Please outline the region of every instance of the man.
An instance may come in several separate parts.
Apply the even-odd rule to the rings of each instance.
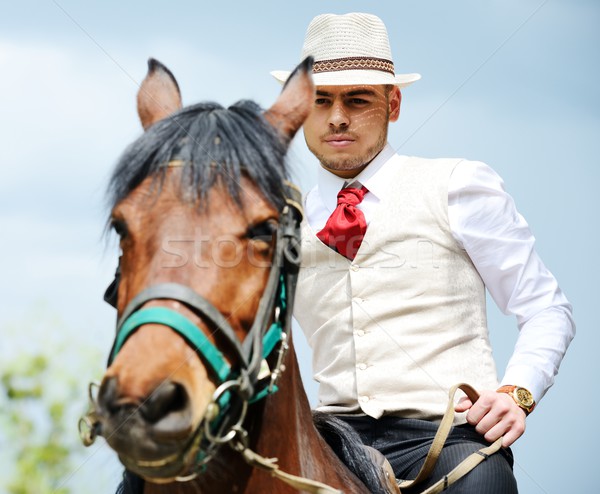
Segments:
[[[295,314],[313,350],[314,377],[319,383],[319,409],[339,416],[357,430],[365,443],[380,450],[390,461],[398,478],[411,479],[419,471],[446,406],[448,390],[458,382],[468,382],[481,393],[475,404],[464,398],[456,405],[456,422],[431,478],[420,489],[440,479],[469,454],[502,436],[504,448],[450,487],[450,492],[517,493],[509,446],[524,433],[526,417],[549,388],[575,331],[570,305],[534,250],[534,239],[496,173],[483,163],[454,159],[429,160],[398,155],[387,142],[388,123],[399,120],[401,89],[421,78],[418,74],[395,75],[386,27],[378,17],[366,14],[353,13],[339,16],[328,14],[314,18],[307,30],[302,56],[315,57],[314,78],[317,89],[314,109],[304,125],[306,144],[319,161],[318,184],[305,199],[306,220],[303,226],[303,264],[297,290]],[[498,382],[486,325],[485,287],[503,311],[516,315],[521,333],[503,378]],[[278,71],[271,73],[283,83],[287,72]]]

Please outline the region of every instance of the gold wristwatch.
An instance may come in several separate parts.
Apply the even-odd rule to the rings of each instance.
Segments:
[[[498,392],[506,393],[510,395],[519,407],[525,411],[526,415],[529,415],[534,409],[536,404],[534,400],[531,392],[525,388],[513,385],[504,385],[497,389],[497,393]]]

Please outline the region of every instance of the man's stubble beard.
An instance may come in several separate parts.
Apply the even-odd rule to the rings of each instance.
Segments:
[[[347,158],[337,158],[329,159],[322,155],[315,149],[307,143],[307,145],[312,154],[317,158],[323,167],[329,170],[344,171],[349,171],[361,168],[369,163],[381,152],[387,141],[387,135],[389,120],[389,115],[386,123],[381,132],[376,143],[359,156],[354,156]]]

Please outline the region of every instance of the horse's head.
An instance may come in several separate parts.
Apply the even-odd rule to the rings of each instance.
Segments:
[[[110,223],[120,237],[121,255],[117,306],[119,317],[117,337],[94,407],[95,426],[119,455],[126,467],[150,480],[164,481],[186,474],[198,455],[211,455],[212,444],[206,437],[218,439],[242,418],[248,401],[261,392],[260,377],[263,340],[277,338],[281,330],[273,322],[285,307],[285,253],[278,244],[289,242],[292,212],[283,159],[289,142],[310,111],[314,89],[310,76],[311,61],[301,63],[273,106],[262,114],[253,102],[240,102],[227,109],[215,104],[199,104],[182,109],[178,86],[172,74],[158,62],[150,60],[148,74],[138,93],[138,112],[146,132],[126,150],[113,175],[110,187],[112,206]],[[264,335],[271,326],[277,335]],[[222,411],[228,411],[234,418],[224,417]]]

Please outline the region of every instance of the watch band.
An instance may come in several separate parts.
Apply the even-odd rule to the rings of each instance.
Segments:
[[[514,385],[504,385],[497,389],[497,392],[505,393],[509,395],[515,402],[519,407],[525,411],[526,415],[528,415],[532,412],[536,405],[532,393],[528,390],[526,388]]]

